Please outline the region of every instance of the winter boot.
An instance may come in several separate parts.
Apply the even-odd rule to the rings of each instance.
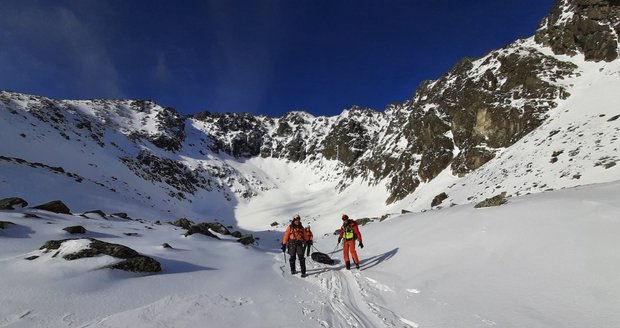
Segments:
[[[306,266],[305,259],[303,259],[300,263],[302,276],[305,276],[306,274]]]
[[[359,263],[357,263],[355,264],[356,268],[356,269],[360,269],[360,267]]]
[[[347,271],[348,270],[350,270],[350,261],[346,261],[345,263]]]
[[[291,275],[292,273],[293,275],[297,273],[296,270],[295,264],[294,262],[290,262],[291,271]]]

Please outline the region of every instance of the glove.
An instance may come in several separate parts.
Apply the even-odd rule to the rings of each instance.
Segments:
[[[338,238],[337,246],[338,245],[339,245],[341,241],[342,238]]]
[[[313,246],[313,241],[311,240],[309,241],[307,241],[307,245],[311,246],[312,244]]]
[[[284,251],[285,253],[286,248],[286,244],[283,244],[281,248],[283,253]]]
[[[359,247],[361,248],[365,247],[364,246],[362,242],[359,242]]]

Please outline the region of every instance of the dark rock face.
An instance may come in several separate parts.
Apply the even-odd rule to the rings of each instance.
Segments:
[[[185,132],[185,119],[172,108],[167,107],[158,113],[156,117],[158,121],[157,129],[163,133],[150,139],[158,147],[170,151],[176,151],[181,150],[182,144],[186,137]]]
[[[196,225],[192,225],[188,230],[186,234],[186,236],[188,236],[196,233],[211,237],[217,239],[221,239],[218,237],[210,231],[211,225],[207,223],[201,223]]]
[[[175,226],[180,227],[188,231],[193,223],[193,222],[189,220],[186,218],[181,218],[177,220],[171,223],[171,224]]]
[[[24,199],[17,197],[12,197],[10,198],[0,199],[0,210],[12,210],[16,209],[13,207],[17,206],[22,207],[22,208],[28,206],[28,204]]]
[[[506,194],[507,193],[503,192],[502,193],[490,198],[488,198],[474,206],[476,208],[492,207],[501,205],[506,203],[507,201],[505,198]]]
[[[42,168],[46,169],[55,174],[61,174],[68,177],[73,179],[77,182],[82,182],[85,178],[74,173],[69,172],[65,172],[65,170],[61,167],[54,167],[46,165],[41,163],[35,162],[30,162],[20,158],[16,158],[3,156],[0,155],[0,161],[4,161],[9,162],[25,165],[29,167],[36,168]]]
[[[63,202],[59,200],[55,200],[47,203],[36,206],[33,208],[60,214],[71,214],[70,210]]]
[[[359,163],[361,170],[370,170],[375,178],[390,178],[389,188],[391,195],[387,202],[400,200],[415,190],[421,182],[431,180],[446,168],[450,168],[453,174],[464,175],[479,167],[495,157],[496,149],[510,146],[542,123],[548,111],[557,105],[554,100],[558,98],[565,99],[568,95],[562,87],[549,83],[574,74],[576,66],[556,60],[517,42],[505,48],[497,50],[478,60],[464,59],[458,63],[446,74],[436,81],[428,81],[421,84],[412,99],[401,105],[395,105],[385,110],[390,122],[385,130],[383,139],[375,143],[379,145],[372,149],[373,157],[364,157]],[[407,146],[395,154],[399,144]]]
[[[140,256],[133,257],[126,260],[113,265],[109,266],[109,268],[114,269],[118,269],[126,271],[135,272],[154,273],[162,271],[161,264],[157,261],[152,258],[142,255],[138,255]]]
[[[358,107],[351,108],[352,115],[359,114],[355,118],[349,117],[344,118],[335,124],[325,138],[321,145],[322,153],[325,158],[338,160],[348,166],[351,166],[371,147],[372,135],[368,130],[363,118],[367,117],[369,121],[376,112],[370,109],[362,109]],[[357,118],[362,118],[360,121]]]
[[[66,231],[71,234],[85,234],[87,230],[82,226],[72,226],[64,228],[62,230]]]
[[[185,131],[185,120],[183,116],[177,113],[175,109],[170,107],[166,107],[158,110],[156,104],[149,100],[135,100],[130,102],[129,107],[138,112],[150,114],[150,113],[157,112],[155,116],[155,122],[158,133],[154,134],[148,134],[142,131],[134,131],[129,137],[135,141],[145,139],[149,141],[159,148],[169,151],[175,152],[181,149],[186,136]]]
[[[251,235],[246,235],[238,239],[238,242],[244,245],[249,245],[254,243],[255,242],[255,238]]]
[[[168,195],[180,199],[185,199],[184,193],[194,194],[198,188],[209,190],[208,182],[204,176],[202,176],[200,171],[193,171],[183,164],[173,160],[159,157],[146,150],[141,150],[136,159],[123,156],[120,160],[124,163],[137,175],[148,181],[166,183],[177,191],[170,191]]]
[[[156,260],[140,254],[134,250],[128,247],[122,245],[109,243],[95,239],[87,238],[91,241],[90,248],[82,250],[76,253],[67,254],[62,257],[67,260],[74,260],[82,258],[93,257],[103,254],[125,260],[110,266],[108,268],[119,269],[134,272],[161,272],[161,265]],[[39,250],[49,251],[59,249],[63,243],[71,239],[65,239],[63,240],[55,240],[47,241]]]
[[[448,198],[448,195],[444,192],[443,192],[436,196],[435,196],[431,203],[431,207],[434,207],[440,205],[444,200]]]
[[[225,235],[231,235],[231,233],[227,227],[222,224],[218,222],[214,222],[208,223],[210,222],[201,223],[207,227],[211,230],[220,234]]]
[[[583,53],[586,60],[597,61],[611,61],[618,58],[618,37],[620,29],[620,2],[616,0],[557,0],[549,16],[543,20],[535,36],[536,42],[551,47],[556,54],[574,55],[578,53]]]
[[[266,132],[264,127],[258,118],[246,113],[236,114],[238,113],[229,113],[221,114],[215,113],[203,112],[193,116],[197,120],[214,125],[217,129],[213,135],[210,135],[210,150],[216,153],[223,152],[227,153],[235,157],[249,157],[258,156],[263,142],[263,138]],[[225,140],[225,135],[234,135],[227,143]]]

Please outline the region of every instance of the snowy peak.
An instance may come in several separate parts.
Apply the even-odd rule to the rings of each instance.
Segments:
[[[464,58],[437,80],[422,82],[411,99],[401,104],[391,104],[382,112],[355,106],[334,117],[315,116],[301,111],[292,111],[278,117],[256,116],[245,113],[201,113],[185,116],[147,100],[58,100],[9,92],[0,91],[0,132],[13,143],[3,145],[2,154],[8,158],[43,163],[50,167],[59,167],[107,189],[156,207],[163,201],[183,210],[204,211],[203,203],[218,204],[230,218],[236,201],[245,200],[281,186],[269,168],[252,166],[252,160],[269,160],[313,172],[327,189],[342,191],[355,185],[359,188],[383,187],[388,195],[379,201],[382,206],[413,198],[431,185],[446,189],[442,177],[461,179],[477,171],[484,176],[494,175],[486,171],[502,158],[502,167],[513,167],[510,158],[524,160],[522,156],[502,157],[521,140],[554,121],[567,120],[572,127],[588,124],[588,118],[573,114],[586,108],[590,87],[603,81],[614,91],[619,82],[617,65],[619,17],[617,1],[576,0],[557,2],[534,36],[492,51],[480,58]],[[614,100],[596,92],[602,115],[613,117]],[[454,202],[473,201],[485,193],[474,188]],[[571,163],[559,161],[539,165],[542,172],[545,165],[556,163],[553,169],[564,172]],[[591,154],[601,147],[589,142],[579,150],[581,154]],[[613,169],[602,173],[605,177],[587,181],[610,181],[618,178]],[[604,126],[603,135],[613,135],[615,122]],[[570,184],[540,183],[554,188]],[[528,156],[540,155],[523,147]],[[512,193],[524,192],[526,187],[517,187]],[[539,181],[525,172],[522,176]],[[56,153],[49,149],[63,149]]]
[[[620,2],[616,0],[557,0],[550,14],[542,21],[535,38],[539,44],[550,47],[557,54],[564,54],[573,56],[579,53],[583,54],[586,60],[610,62],[618,58],[620,51],[619,37],[620,33]]]

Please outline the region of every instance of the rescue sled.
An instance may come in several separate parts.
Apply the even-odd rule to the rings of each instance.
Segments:
[[[313,260],[316,262],[324,264],[332,265],[334,264],[334,260],[330,258],[327,254],[320,252],[313,252],[311,255],[312,260]]]

